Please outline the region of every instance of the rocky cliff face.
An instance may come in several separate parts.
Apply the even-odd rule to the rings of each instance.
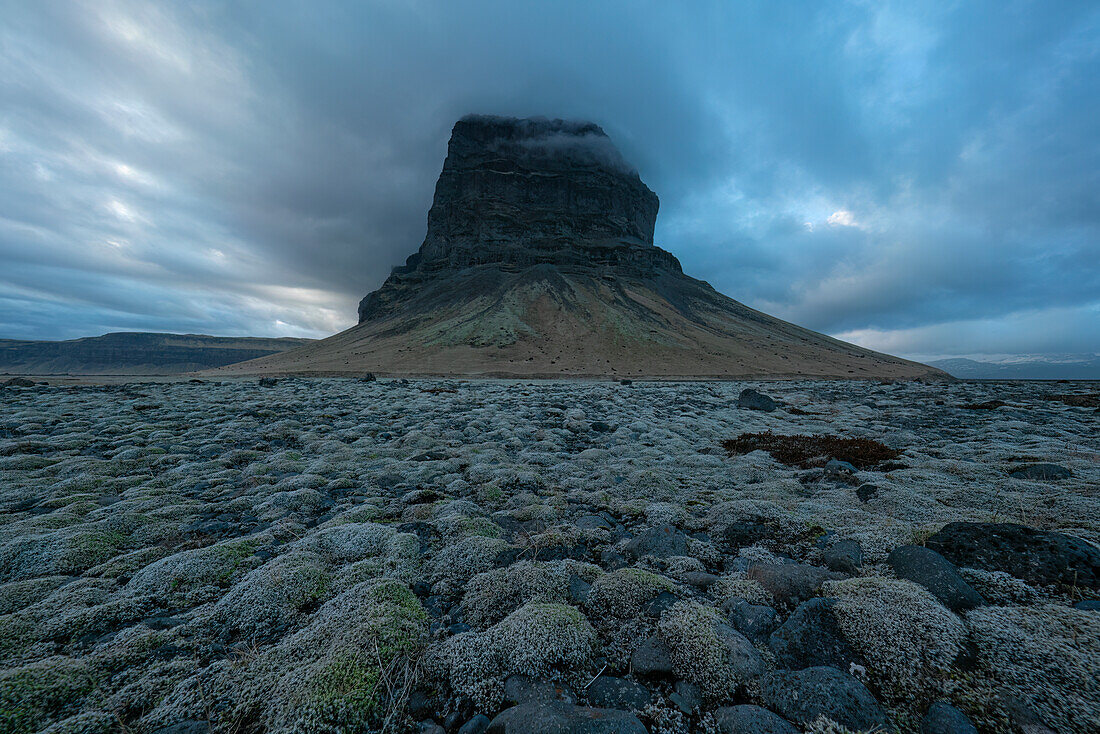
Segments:
[[[455,124],[428,218],[427,234],[421,249],[393,273],[381,290],[366,297],[359,306],[360,322],[388,314],[409,289],[418,287],[425,277],[485,264],[512,271],[547,263],[564,272],[600,272],[647,275],[660,271],[681,272],[678,260],[652,243],[659,201],[598,125],[589,122],[468,116]]]

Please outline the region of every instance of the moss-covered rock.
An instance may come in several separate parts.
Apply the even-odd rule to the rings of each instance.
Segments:
[[[432,578],[442,593],[457,593],[473,576],[494,568],[498,556],[508,549],[508,544],[503,540],[481,536],[470,536],[445,547],[436,554],[432,567]]]
[[[984,607],[970,611],[966,617],[979,652],[978,663],[984,676],[988,677],[999,692],[1022,700],[1039,713],[1046,724],[1057,731],[1085,733],[1100,731],[1100,613],[1059,605],[1045,604],[1031,607]]]
[[[660,638],[668,645],[675,675],[699,686],[708,699],[718,701],[727,699],[741,686],[761,675],[765,669],[764,663],[750,641],[720,620],[715,608],[689,601],[680,601],[662,615],[659,625]]]
[[[298,621],[303,611],[317,606],[333,594],[333,574],[324,558],[318,554],[304,551],[292,551],[275,559],[252,571],[216,603],[210,622],[218,634],[226,638],[267,639],[282,632]]]
[[[150,564],[136,573],[127,584],[127,592],[135,596],[147,596],[166,603],[183,604],[189,592],[203,586],[229,587],[232,581],[263,562],[253,554],[263,545],[260,537],[248,537],[228,540],[209,546],[180,552]]]
[[[647,604],[663,592],[672,591],[676,586],[669,580],[651,572],[636,568],[622,568],[600,576],[592,584],[585,605],[595,619],[607,618],[628,619],[641,614]]]
[[[462,604],[468,623],[476,627],[484,627],[499,621],[528,601],[537,599],[543,601],[564,601],[568,593],[568,576],[561,567],[522,561],[505,568],[495,569],[474,576],[467,585]]]
[[[589,622],[581,612],[570,605],[558,603],[529,602],[492,628],[489,634],[506,673],[517,673],[544,678],[552,678],[564,672],[578,672],[588,667],[596,649],[597,637]]]
[[[322,732],[368,730],[377,727],[390,711],[399,711],[405,704],[399,693],[411,678],[426,641],[427,615],[417,598],[404,583],[390,579],[378,579],[356,585],[325,603],[311,616],[309,625],[294,633],[240,667],[224,668],[216,681],[202,685],[222,691],[237,702],[222,713],[225,724],[256,717],[272,731]],[[185,680],[180,697],[195,685]]]
[[[941,696],[955,660],[966,636],[966,627],[959,618],[939,603],[929,591],[911,581],[872,577],[826,582],[825,594],[836,601],[830,610],[847,641],[867,660],[871,679],[888,700],[903,708],[922,711],[933,700]]]

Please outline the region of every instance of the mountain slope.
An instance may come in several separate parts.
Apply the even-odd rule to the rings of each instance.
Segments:
[[[659,199],[620,156],[598,125],[557,120],[468,117],[456,123],[428,219],[427,235],[422,247],[359,305],[360,324],[342,333],[292,351],[224,368],[223,374],[357,374],[367,371],[391,375],[698,377],[827,377],[905,379],[948,376],[927,366],[862,349],[760,313],[683,274],[677,258],[652,243]]]

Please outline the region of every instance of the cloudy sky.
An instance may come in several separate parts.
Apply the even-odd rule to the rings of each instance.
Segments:
[[[0,2],[0,338],[67,338],[119,330],[322,336],[354,324],[356,302],[418,247],[452,122],[469,112],[590,119],[601,124],[662,200],[656,242],[678,255],[687,271],[751,306],[868,346],[908,356],[1100,352],[1100,7],[1094,2],[874,2],[738,3],[381,1],[377,2]]]

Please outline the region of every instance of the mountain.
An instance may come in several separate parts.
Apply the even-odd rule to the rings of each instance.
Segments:
[[[175,374],[217,367],[286,351],[310,343],[308,339],[284,338],[225,337],[159,333],[119,332],[100,336],[61,341],[36,341],[0,340],[0,373],[43,375],[51,374],[98,375],[110,374],[157,375]]]
[[[222,369],[226,373],[303,374],[354,374],[359,373],[525,377],[829,377],[903,379],[948,376],[928,366],[864,349],[765,315],[715,291],[708,283],[685,276],[676,257],[652,243],[659,201],[598,125],[586,122],[470,116],[455,123],[420,248],[359,306],[358,326],[290,352]]]
[[[1053,358],[1049,357],[1020,357],[1002,361],[984,361],[965,358],[954,358],[931,361],[930,365],[938,368],[958,378],[967,379],[1047,379],[1100,380],[1100,355],[1085,354],[1083,355],[1066,355]]]

